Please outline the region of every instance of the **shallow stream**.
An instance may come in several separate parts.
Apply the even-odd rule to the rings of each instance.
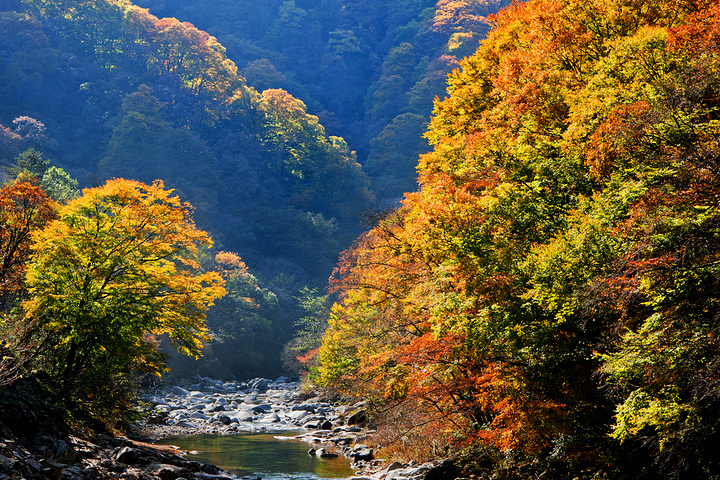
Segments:
[[[188,455],[188,459],[213,464],[229,472],[239,476],[259,476],[264,480],[304,480],[333,479],[348,477],[353,475],[350,460],[342,456],[335,458],[318,458],[307,453],[311,446],[305,442],[293,440],[276,440],[274,436],[292,436],[298,432],[284,432],[278,433],[258,433],[231,435],[199,435],[164,438],[156,443],[177,446],[184,450],[199,452]]]

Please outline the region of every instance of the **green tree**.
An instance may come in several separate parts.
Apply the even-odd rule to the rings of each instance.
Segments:
[[[49,381],[58,388],[58,395],[67,400],[86,401],[101,413],[116,407],[130,373],[136,371],[159,373],[163,368],[163,359],[154,348],[154,336],[167,334],[181,353],[199,355],[206,333],[204,310],[224,293],[223,280],[215,273],[203,273],[198,270],[198,247],[212,243],[206,233],[195,228],[190,205],[182,203],[158,181],[151,185],[116,178],[101,187],[85,190],[83,196],[60,208],[59,217],[34,236],[33,259],[26,276],[30,298],[24,305],[28,321],[36,322],[42,334],[39,369],[49,376]]]
[[[16,166],[8,168],[8,171],[12,178],[17,178],[22,175],[41,179],[49,167],[50,165],[50,161],[42,157],[42,153],[31,147],[20,154],[19,156],[15,158]]]
[[[218,252],[215,256],[213,270],[218,272],[224,280],[227,293],[208,313],[207,323],[213,334],[212,350],[224,366],[238,378],[249,378],[253,376],[266,374],[271,375],[278,371],[279,359],[270,354],[279,351],[280,337],[275,319],[278,308],[278,299],[273,292],[260,286],[256,277],[252,275],[239,256],[231,252]]]
[[[321,295],[316,288],[312,289],[304,287],[296,298],[304,314],[296,323],[297,331],[293,339],[285,345],[283,353],[283,363],[288,369],[299,372],[313,371],[316,361],[316,357],[324,334],[328,326],[328,319],[332,302],[329,294]]]

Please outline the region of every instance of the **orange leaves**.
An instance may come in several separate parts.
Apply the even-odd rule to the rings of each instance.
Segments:
[[[670,35],[668,43],[670,48],[678,50],[686,50],[692,55],[696,56],[711,53],[720,53],[720,6],[715,2],[709,2],[708,8],[701,9],[692,15],[687,19],[687,23],[670,30]]]
[[[237,275],[245,275],[249,274],[248,267],[236,253],[224,251],[220,251],[215,255],[214,264],[215,270],[219,272],[221,276],[225,278]]]
[[[546,398],[538,391],[533,391],[533,387],[528,383],[519,369],[508,364],[494,363],[486,366],[480,375],[473,379],[473,402],[480,407],[490,421],[484,428],[476,433],[477,437],[494,445],[501,450],[512,449],[520,449],[529,453],[538,453],[547,448],[552,440],[563,431],[562,423],[563,405]]]
[[[644,150],[644,137],[646,133],[646,129],[652,126],[651,120],[653,112],[650,105],[647,101],[642,101],[629,105],[622,105],[612,111],[608,118],[591,134],[587,154],[587,162],[593,175],[599,178],[607,176],[614,168],[617,161],[626,162],[631,159],[640,157]]]
[[[718,132],[716,46],[702,47],[701,35],[714,43],[717,13],[688,17],[696,26],[674,30],[668,50],[668,30],[684,20],[683,6],[673,1],[616,1],[532,0],[515,4],[495,17],[497,28],[449,80],[448,99],[437,101],[428,137],[435,149],[419,159],[420,191],[406,196],[401,209],[361,238],[336,271],[335,286],[342,295],[321,352],[322,368],[339,368],[343,381],[359,394],[369,387],[378,397],[422,405],[423,422],[438,424],[439,438],[450,424],[467,441],[479,440],[503,448],[545,453],[554,441],[566,437],[583,449],[607,435],[613,400],[606,397],[595,374],[604,360],[593,352],[624,345],[617,333],[645,322],[664,335],[664,314],[680,329],[683,318],[703,317],[693,309],[715,312],[717,283]],[[706,305],[691,299],[698,285],[709,291]],[[650,354],[639,361],[646,372],[657,373]],[[633,342],[619,358],[636,358]],[[672,341],[679,344],[694,333],[683,331]],[[713,325],[714,312],[697,323]],[[694,47],[708,55],[693,57]],[[675,379],[674,373],[657,378]]]
[[[19,182],[12,184],[7,184],[0,189],[0,295],[10,293],[19,289],[21,280],[24,275],[25,267],[30,255],[30,238],[33,231],[42,227],[56,216],[54,203],[35,182]]]

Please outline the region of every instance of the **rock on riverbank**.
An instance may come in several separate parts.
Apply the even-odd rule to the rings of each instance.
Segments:
[[[98,436],[91,441],[68,435],[59,438],[47,435],[43,435],[30,440],[19,440],[6,433],[0,435],[0,480],[14,480],[18,479],[35,480],[115,480],[119,479],[134,480],[176,480],[183,478],[190,480],[228,480],[236,478],[212,465],[192,461],[185,458],[171,448],[163,448],[128,439],[124,437]]]

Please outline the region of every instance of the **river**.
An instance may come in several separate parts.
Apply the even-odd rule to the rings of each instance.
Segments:
[[[264,480],[312,480],[345,478],[353,475],[350,460],[342,456],[335,458],[320,458],[308,455],[309,445],[305,442],[293,440],[276,440],[274,435],[291,436],[299,432],[284,431],[279,433],[254,433],[231,435],[198,435],[164,438],[156,443],[167,445],[174,445],[193,452],[186,458],[206,463],[210,463],[238,476],[259,476]]]

